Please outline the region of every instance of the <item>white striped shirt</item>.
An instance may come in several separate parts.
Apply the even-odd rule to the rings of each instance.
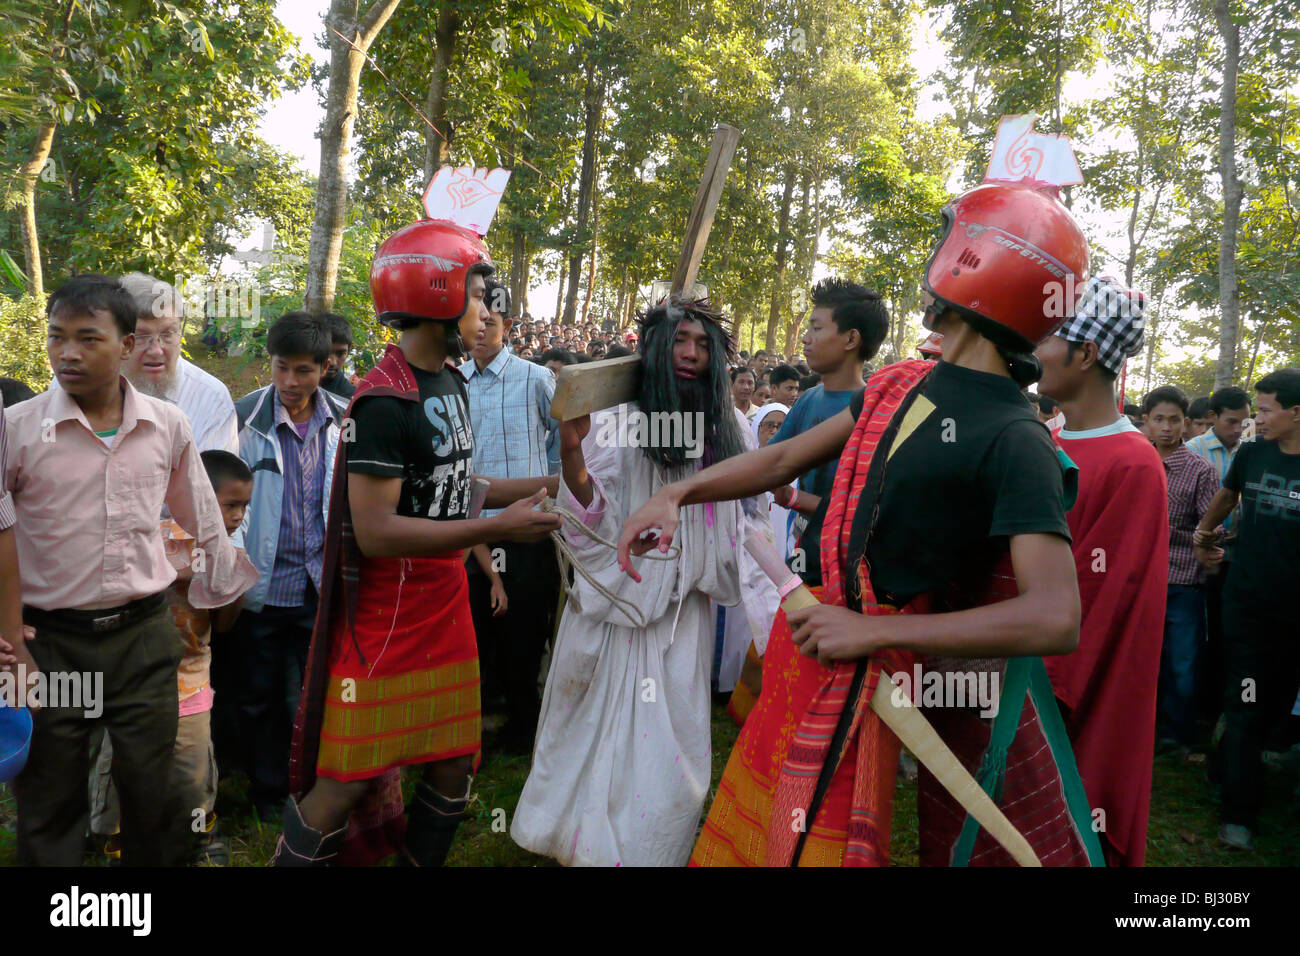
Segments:
[[[555,388],[555,377],[549,369],[513,355],[504,346],[493,361],[480,371],[472,357],[459,367],[466,380],[473,439],[473,467],[475,472],[490,478],[543,477],[551,472],[548,453],[558,434],[558,423],[548,415]],[[483,509],[482,516],[489,517],[502,509]]]
[[[3,479],[7,468],[7,443],[3,400],[0,398],[0,531],[9,530],[16,522],[16,513],[12,497]]]
[[[1216,468],[1221,486],[1241,444],[1240,440],[1230,451],[1211,430],[1205,432],[1187,441],[1184,447],[1210,462]],[[1235,508],[1223,523],[1224,530],[1230,533],[1234,530],[1238,512]]]

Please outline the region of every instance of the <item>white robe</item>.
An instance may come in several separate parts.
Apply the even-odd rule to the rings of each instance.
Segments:
[[[746,519],[739,501],[683,507],[674,543],[682,552],[673,560],[632,559],[643,580],[639,584],[618,569],[616,553],[565,524],[564,536],[585,568],[610,591],[634,603],[649,626],[638,629],[625,613],[579,575],[559,626],[544,695],[531,769],[512,822],[510,835],[521,847],[571,865],[682,866],[689,858],[711,775],[710,671],[714,633],[710,599],[732,606],[742,599],[739,576],[752,562],[743,547],[745,533],[759,526],[759,518]],[[613,447],[601,447],[605,412],[594,415],[583,449],[595,496],[586,512],[561,481],[559,502],[607,540],[616,541],[626,518],[665,484],[694,472],[698,464],[664,474],[638,449],[621,440]],[[750,449],[755,443],[739,412],[735,412]]]
[[[776,586],[762,569],[746,555],[746,560],[742,564],[742,600],[738,606],[724,608],[716,602],[711,602],[714,615],[725,610],[722,647],[716,686],[720,692],[732,692],[740,677],[749,647],[753,644],[759,657],[764,654],[773,621],[780,602]],[[787,511],[772,504],[772,493],[765,493],[758,498],[760,523],[766,517],[771,518],[767,526],[759,529],[772,538],[778,523],[768,513],[768,509]],[[775,548],[784,558],[784,548]]]

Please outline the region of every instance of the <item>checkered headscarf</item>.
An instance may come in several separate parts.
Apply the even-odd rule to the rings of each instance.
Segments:
[[[1094,276],[1087,283],[1075,315],[1064,324],[1056,334],[1068,342],[1095,342],[1098,348],[1098,361],[1103,367],[1118,375],[1126,359],[1140,351],[1144,340],[1144,317],[1145,296],[1139,291],[1124,289],[1116,278]]]

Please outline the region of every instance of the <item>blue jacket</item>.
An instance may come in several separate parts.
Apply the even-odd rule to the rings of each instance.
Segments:
[[[247,554],[259,573],[259,579],[243,597],[243,609],[258,612],[264,607],[277,552],[283,498],[283,464],[280,444],[275,434],[277,400],[273,386],[266,386],[244,396],[235,403],[239,426],[239,455],[253,472],[253,494],[240,531]],[[322,500],[322,521],[327,524],[330,492],[336,456],[347,400],[320,389],[334,418],[326,424],[325,470]]]

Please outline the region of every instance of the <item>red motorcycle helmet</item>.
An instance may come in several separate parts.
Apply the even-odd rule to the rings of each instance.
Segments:
[[[1039,183],[985,183],[957,197],[943,208],[944,232],[924,272],[924,287],[937,301],[925,318],[926,328],[945,306],[956,309],[976,330],[1002,347],[1029,352],[1072,315],[1089,277],[1089,253],[1086,239],[1071,213]]]
[[[447,220],[425,219],[400,229],[383,242],[376,253],[370,274],[370,287],[377,318],[384,325],[399,329],[413,320],[458,321],[468,307],[470,278],[475,271],[489,276],[495,269],[483,241],[474,233]]]

